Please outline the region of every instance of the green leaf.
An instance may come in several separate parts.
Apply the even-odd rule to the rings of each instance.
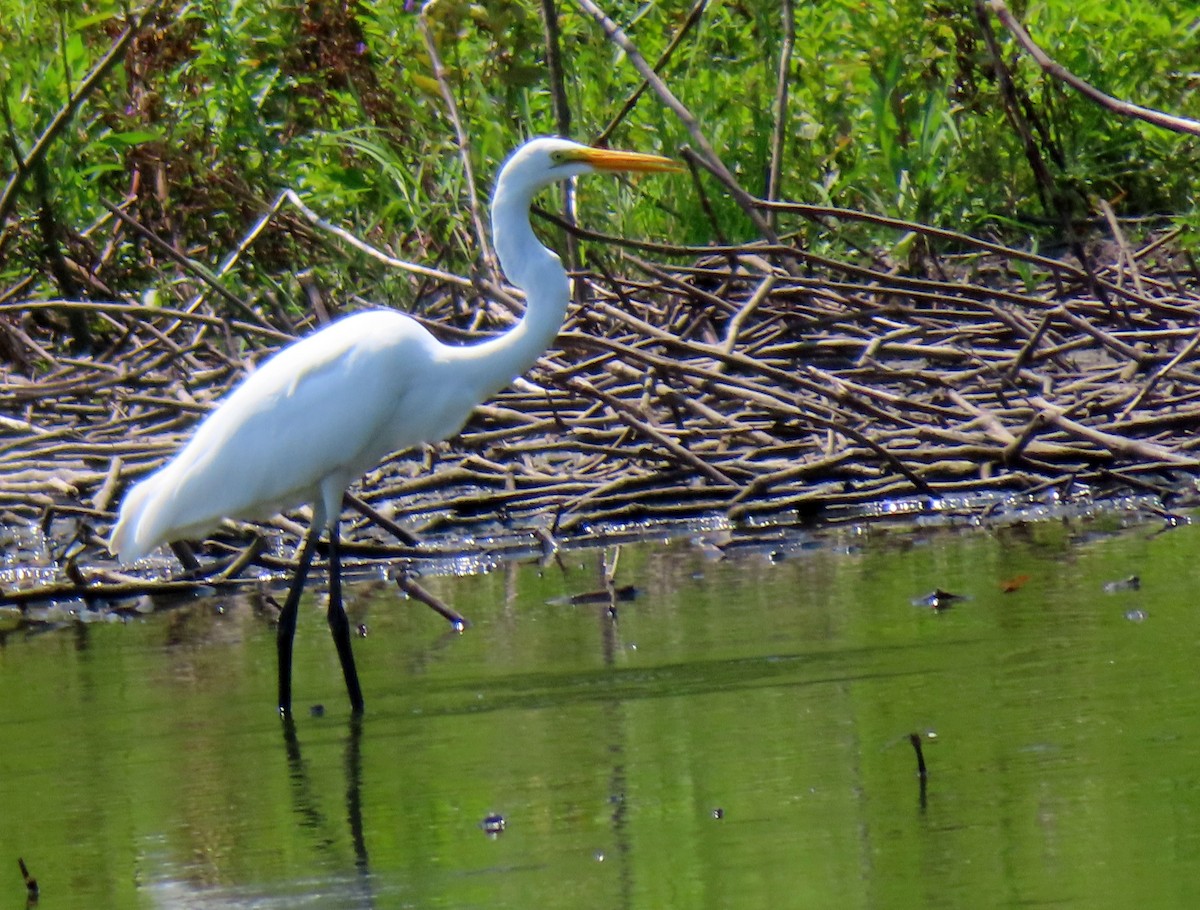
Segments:
[[[113,144],[131,146],[143,144],[147,142],[156,141],[162,138],[161,134],[155,131],[147,130],[133,130],[122,132],[113,133],[106,137],[106,141]]]

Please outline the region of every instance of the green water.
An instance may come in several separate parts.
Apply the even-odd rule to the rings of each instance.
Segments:
[[[621,548],[617,580],[642,591],[612,622],[600,607],[547,603],[596,586],[596,552],[569,552],[559,566],[515,565],[481,577],[426,579],[474,622],[464,635],[448,634],[441,619],[377,584],[350,589],[351,617],[370,629],[355,645],[368,708],[360,726],[352,722],[317,598],[305,600],[297,643],[295,736],[290,739],[273,711],[274,631],[250,599],[211,601],[127,622],[7,636],[0,655],[0,891],[12,907],[24,902],[18,855],[41,882],[41,907],[602,908],[1195,907],[1200,896],[1200,696],[1196,690],[1200,528],[1108,530],[1048,523],[999,531],[849,535],[776,561],[759,552],[717,562],[686,540]],[[970,596],[941,614],[911,602],[936,587]],[[926,733],[929,779],[922,795],[908,733]],[[1141,589],[1106,593],[1104,582],[1139,574]],[[504,815],[505,832],[489,838],[480,823],[491,812]],[[1003,593],[1001,583],[1028,575],[1018,591]]]

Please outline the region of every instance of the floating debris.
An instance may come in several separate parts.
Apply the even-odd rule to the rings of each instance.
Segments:
[[[936,589],[925,596],[911,600],[913,606],[927,607],[937,611],[949,609],[953,603],[968,599],[965,595],[960,595],[940,589]]]
[[[1126,591],[1140,590],[1140,577],[1136,575],[1132,575],[1124,579],[1110,581],[1103,584],[1103,591],[1107,593],[1116,593]]]
[[[546,603],[553,606],[610,605],[616,602],[629,602],[637,599],[643,593],[634,585],[625,585],[609,591],[600,589],[593,590],[573,595],[566,595],[548,599]]]
[[[1013,593],[1021,589],[1031,580],[1031,576],[1027,574],[1021,574],[1012,577],[1001,582],[1000,589],[1003,593]]]
[[[490,837],[498,837],[506,829],[506,820],[501,814],[489,814],[480,822],[480,826],[485,833]]]
[[[640,590],[631,584],[615,588],[611,591],[597,590],[569,596],[557,602],[572,605],[607,604],[614,601],[623,602],[634,601],[640,594]]]

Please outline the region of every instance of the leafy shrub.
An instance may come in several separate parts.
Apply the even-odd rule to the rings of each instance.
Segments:
[[[107,215],[100,201],[132,200],[131,214],[182,252],[213,265],[235,245],[282,187],[294,187],[332,219],[404,256],[467,271],[479,253],[462,213],[466,189],[451,124],[433,74],[412,2],[379,4],[268,0],[260,3],[170,0],[49,150],[42,189],[29,179],[0,241],[0,277],[7,288],[32,275],[49,291],[48,247],[56,246],[99,284],[79,292],[130,292],[185,280],[127,233],[113,251],[94,228]],[[1008,124],[971,0],[838,0],[797,4],[781,195],[794,199],[857,208],[974,231],[1054,234],[1062,225],[1047,217],[1020,144]],[[1016,84],[1041,130],[1042,151],[1080,217],[1098,196],[1129,216],[1167,212],[1195,220],[1191,180],[1199,163],[1196,142],[1116,118],[1053,83],[1015,52],[997,25]],[[556,131],[539,4],[529,0],[440,0],[432,23],[485,194],[498,163],[522,136]],[[662,75],[699,120],[713,145],[749,192],[765,193],[775,111],[776,72],[783,45],[779,4],[712,2],[666,63]],[[1073,4],[1029,2],[1021,12],[1034,35],[1067,67],[1115,96],[1182,113],[1195,109],[1197,67],[1193,3],[1092,0]],[[8,175],[123,27],[118,10],[103,3],[0,0],[0,90],[7,121],[0,166]],[[645,181],[635,194],[619,186],[590,185],[580,198],[586,222],[621,234],[704,244],[719,231],[735,241],[755,234],[725,189],[703,176],[703,196],[686,181]],[[589,18],[564,2],[559,13],[573,135],[584,140],[599,133],[641,81],[635,71]],[[290,274],[310,264],[331,292],[349,295],[368,279],[382,298],[410,294],[406,283],[304,232],[274,233],[257,244],[241,290],[296,295]],[[653,62],[682,28],[692,2],[611,0],[604,5]],[[619,126],[612,143],[670,154],[690,141],[682,124],[648,92]],[[892,243],[884,232],[853,238],[856,243]],[[823,235],[813,242],[836,245],[847,238]]]

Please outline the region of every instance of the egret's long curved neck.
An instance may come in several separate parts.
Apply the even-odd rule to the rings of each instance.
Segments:
[[[533,196],[542,186],[511,181],[503,171],[498,179],[492,203],[493,240],[504,274],[511,283],[526,293],[526,311],[515,327],[497,338],[463,349],[470,352],[469,359],[482,397],[488,397],[506,386],[515,378],[526,371],[553,342],[564,320],[570,295],[570,282],[558,256],[539,242],[530,224],[529,211]]]

